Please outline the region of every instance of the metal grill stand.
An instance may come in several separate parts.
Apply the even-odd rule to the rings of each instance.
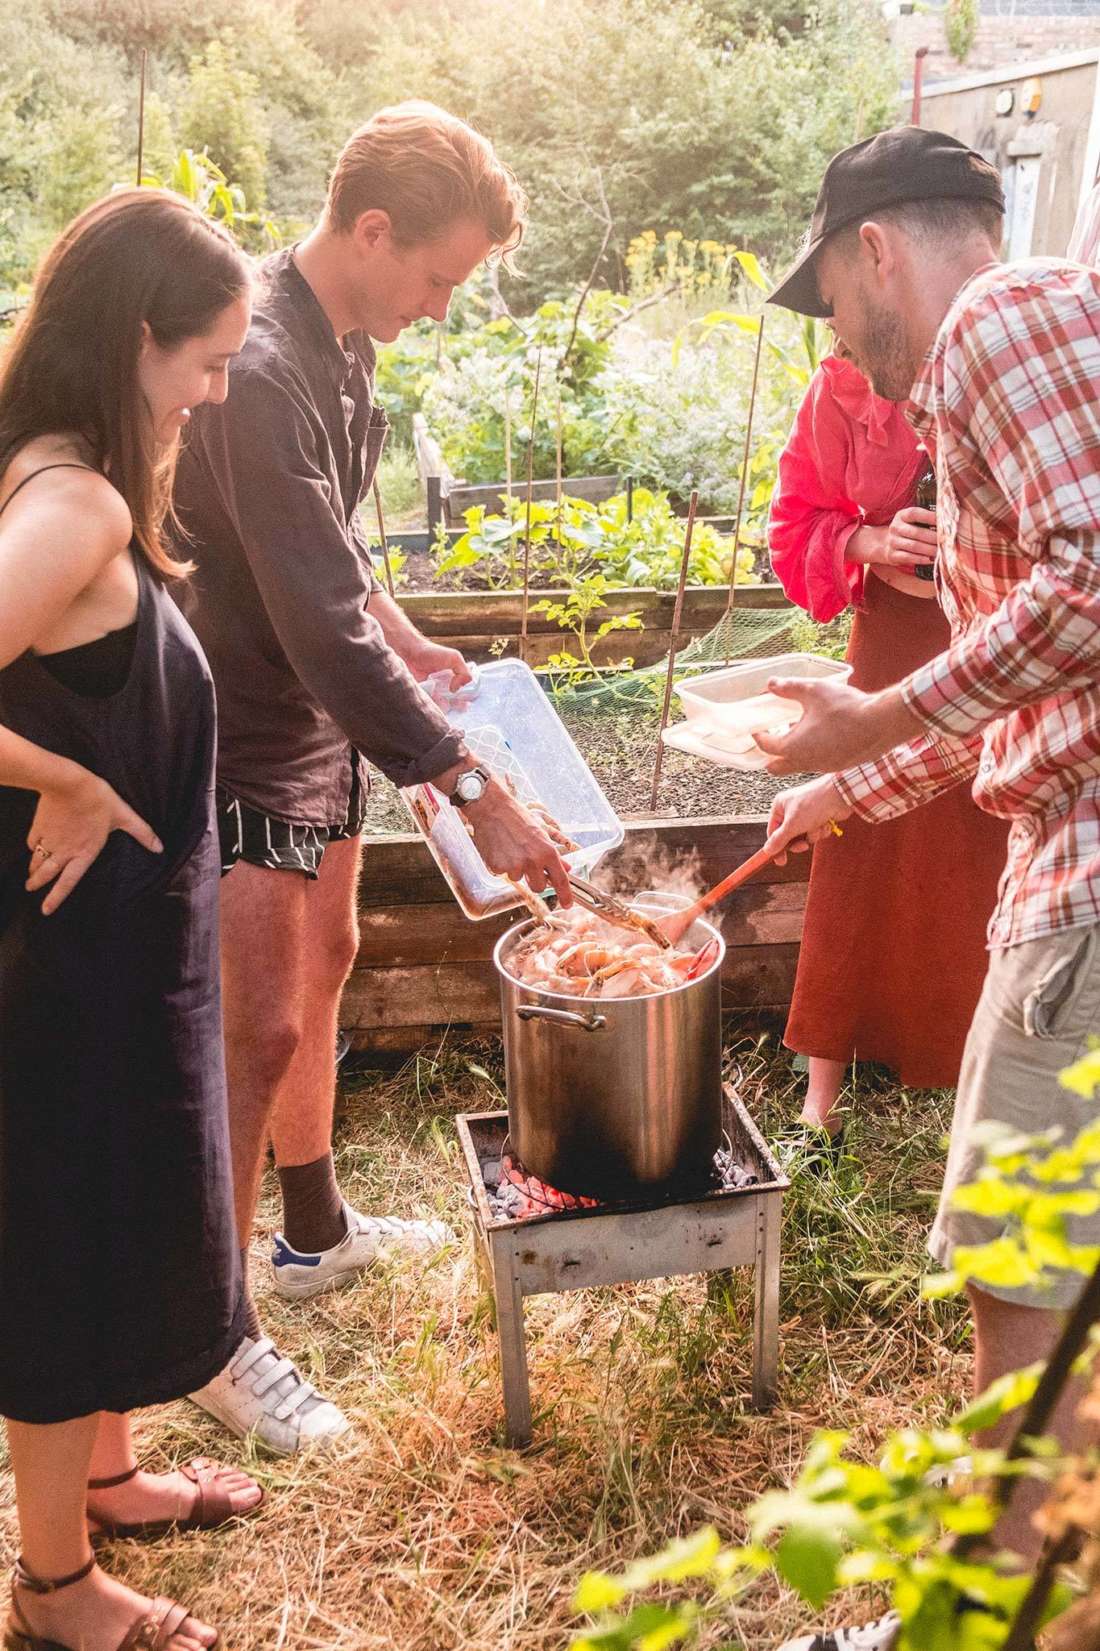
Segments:
[[[769,1409],[776,1395],[778,1355],[779,1240],[782,1193],[790,1184],[735,1094],[725,1088],[724,1125],[737,1159],[757,1175],[756,1184],[744,1188],[710,1190],[682,1201],[648,1199],[552,1213],[521,1221],[496,1216],[488,1198],[485,1164],[499,1163],[509,1128],[506,1112],[460,1114],[456,1122],[470,1180],[476,1255],[495,1304],[508,1445],[519,1447],[531,1443],[532,1419],[523,1313],[524,1296],[747,1266],[755,1268],[752,1403],[757,1410]]]

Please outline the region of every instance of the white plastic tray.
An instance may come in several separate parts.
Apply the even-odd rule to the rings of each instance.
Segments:
[[[749,662],[682,683],[676,688],[688,720],[665,729],[662,738],[666,744],[720,766],[748,771],[764,770],[770,757],[756,744],[755,735],[760,732],[785,733],[802,715],[798,701],[781,697],[767,691],[767,682],[775,676],[813,680],[846,680],[852,669],[847,663],[798,652]]]
[[[724,706],[759,695],[766,690],[767,682],[774,677],[846,680],[852,669],[848,663],[805,653],[793,652],[764,659],[748,661],[681,682],[675,689],[687,717],[703,716],[712,717],[717,706]]]

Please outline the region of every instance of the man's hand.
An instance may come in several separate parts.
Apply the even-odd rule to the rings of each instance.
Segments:
[[[843,800],[831,777],[825,777],[779,793],[772,803],[765,846],[780,865],[785,863],[787,852],[804,852],[814,843],[831,834],[834,826],[851,814],[851,809]]]
[[[415,679],[420,682],[444,672],[450,673],[449,691],[454,694],[473,680],[473,674],[469,664],[458,650],[437,644],[418,635],[415,644],[407,646],[403,654],[404,659]]]
[[[464,658],[457,650],[434,643],[420,633],[397,603],[379,587],[371,592],[369,613],[378,623],[388,644],[405,663],[416,680],[421,681],[439,672],[450,672],[450,692],[456,692],[472,680],[472,672]]]
[[[535,892],[541,892],[549,883],[553,887],[563,908],[574,903],[568,880],[568,869],[547,834],[528,811],[493,777],[482,797],[462,810],[471,828],[475,844],[490,871],[517,881],[524,878]]]
[[[754,736],[758,746],[772,757],[767,770],[777,775],[811,772],[829,774],[876,757],[922,732],[923,724],[905,705],[896,686],[875,694],[868,694],[842,683],[808,679],[773,679],[767,684],[769,691],[802,704],[802,717],[786,735],[760,733]]]

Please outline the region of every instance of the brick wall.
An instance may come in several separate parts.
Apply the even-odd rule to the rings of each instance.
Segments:
[[[1011,15],[1012,0],[982,0],[982,12],[974,44],[964,65],[959,65],[947,49],[941,17],[926,12],[896,19],[891,27],[904,78],[910,85],[914,52],[920,45],[930,48],[924,63],[924,83],[980,73],[1030,60],[1090,49],[1100,49],[1100,0],[1044,0],[1025,0],[1029,15]]]

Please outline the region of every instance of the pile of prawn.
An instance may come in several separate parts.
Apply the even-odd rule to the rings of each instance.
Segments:
[[[567,910],[548,913],[507,956],[507,971],[526,985],[540,991],[587,998],[624,998],[668,991],[683,984],[697,963],[697,952],[675,948],[662,949],[653,941],[639,935],[632,938],[619,926],[613,926],[578,905]]]

